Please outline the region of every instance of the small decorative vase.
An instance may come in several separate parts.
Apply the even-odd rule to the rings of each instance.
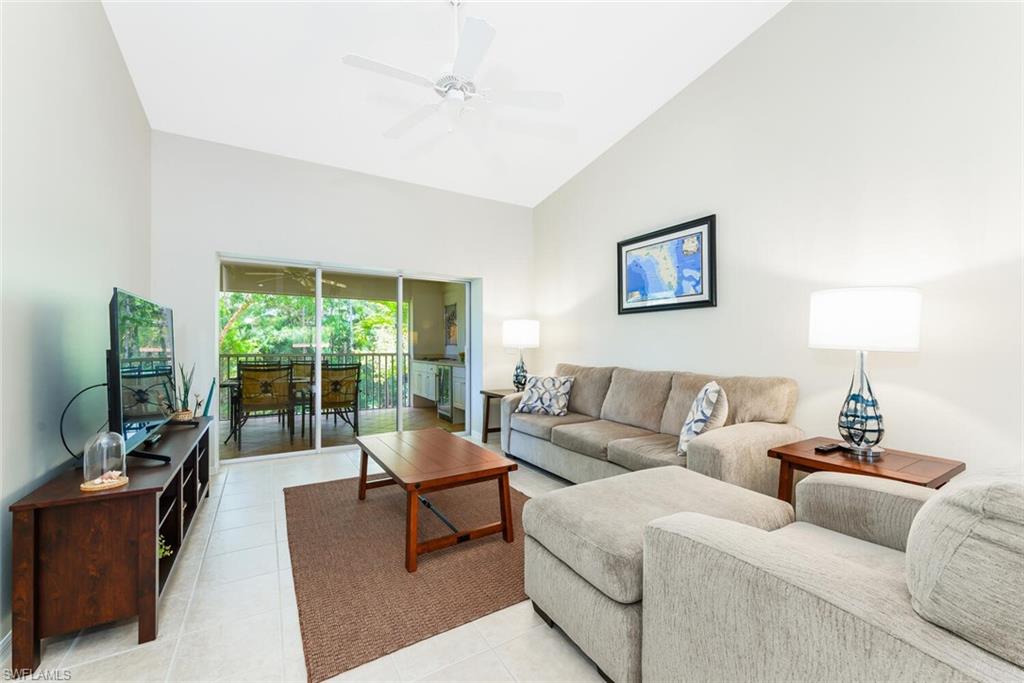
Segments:
[[[516,392],[520,392],[524,390],[527,377],[527,373],[524,361],[521,353],[513,374],[513,386]]]
[[[129,480],[126,473],[126,460],[125,443],[121,434],[114,432],[105,432],[96,435],[89,439],[83,452],[83,474],[84,480],[80,487],[82,491],[100,491],[117,488],[128,484]]]
[[[876,399],[866,372],[866,352],[858,351],[858,368],[852,379],[846,400],[839,414],[838,423],[838,431],[847,444],[846,450],[851,456],[868,461],[880,459],[883,449],[877,447],[884,435],[884,422]]]

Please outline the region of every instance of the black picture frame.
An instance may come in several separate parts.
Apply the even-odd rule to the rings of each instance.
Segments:
[[[716,213],[617,242],[617,310],[620,315],[671,310],[717,307],[716,264]],[[705,235],[702,240],[701,294],[697,295],[686,295],[674,298],[663,303],[628,303],[623,270],[624,257],[632,246],[653,241],[667,241],[673,239],[680,239],[693,234]]]

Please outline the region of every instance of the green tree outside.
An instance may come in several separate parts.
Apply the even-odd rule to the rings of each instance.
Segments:
[[[221,355],[220,373],[222,381],[237,373],[235,362],[228,362],[228,355],[246,355],[289,356],[295,359],[312,357],[315,331],[315,298],[308,296],[235,292],[221,292],[219,300],[219,346]],[[384,407],[393,400],[398,371],[393,362],[366,362],[352,354],[393,354],[397,351],[396,332],[397,302],[325,298],[323,304],[322,352],[327,360],[360,361],[363,366],[360,385],[361,405],[366,409]],[[402,306],[405,325],[403,337],[404,347],[408,353],[409,306],[407,302]]]

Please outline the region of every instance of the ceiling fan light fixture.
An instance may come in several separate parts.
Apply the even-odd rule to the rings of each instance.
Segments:
[[[373,59],[351,54],[345,56],[342,61],[347,65],[418,85],[432,88],[442,101],[424,105],[382,133],[387,138],[398,139],[430,117],[439,108],[444,108],[447,115],[449,132],[453,132],[466,103],[472,100],[479,99],[490,104],[509,105],[534,109],[553,111],[562,108],[562,97],[561,93],[538,91],[522,91],[505,93],[489,91],[479,93],[474,79],[488,52],[495,35],[495,29],[483,19],[469,16],[460,25],[459,12],[460,0],[448,0],[452,7],[456,40],[455,58],[451,65],[434,81],[420,74],[407,71]]]

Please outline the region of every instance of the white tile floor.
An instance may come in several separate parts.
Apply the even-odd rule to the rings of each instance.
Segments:
[[[224,465],[212,481],[210,497],[197,514],[192,531],[160,603],[159,638],[140,647],[134,619],[43,642],[42,670],[68,669],[72,681],[306,681],[306,677],[285,524],[283,487],[358,475],[358,451],[352,450],[253,463]],[[595,668],[562,633],[543,624],[527,602],[523,602],[383,657],[333,679],[339,681],[601,681]],[[531,497],[562,486],[563,482],[523,465],[512,476],[511,485]]]

